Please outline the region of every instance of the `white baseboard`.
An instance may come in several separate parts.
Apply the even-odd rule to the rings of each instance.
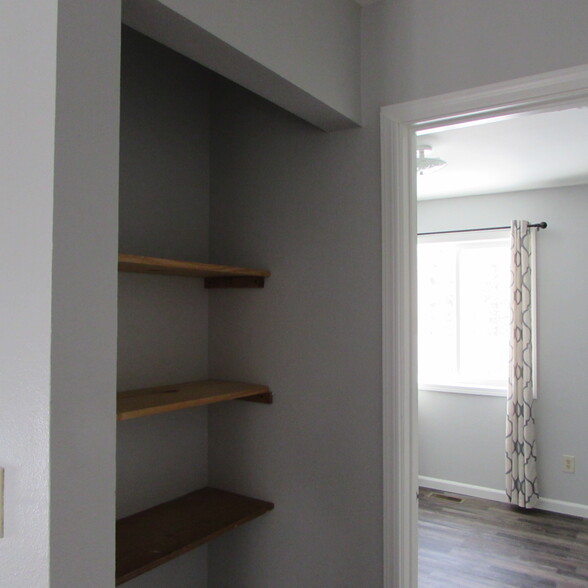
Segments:
[[[424,476],[419,476],[419,486],[421,486],[433,489],[456,493],[474,497],[506,503],[507,501],[506,495],[504,490],[499,490],[491,488],[468,484]]]
[[[539,503],[539,508],[543,510],[564,514],[586,518],[588,518],[588,506],[577,503],[566,502],[554,499],[544,498],[540,498]]]
[[[425,476],[419,476],[419,485],[428,488],[450,492],[500,502],[507,503],[508,501],[504,490],[496,489]],[[588,505],[586,505],[547,498],[540,498],[537,508],[548,511],[563,514],[581,517],[588,518]]]

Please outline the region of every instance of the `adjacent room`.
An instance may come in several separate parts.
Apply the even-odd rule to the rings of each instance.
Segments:
[[[555,586],[557,581],[583,586],[588,580],[588,543],[587,447],[584,419],[588,405],[583,385],[588,376],[585,334],[588,323],[584,302],[588,294],[588,272],[583,261],[586,244],[585,220],[588,216],[588,166],[583,155],[588,145],[588,107],[578,104],[568,108],[486,120],[481,123],[417,135],[418,203],[419,426],[420,540],[419,586],[426,588],[444,585],[493,586]],[[522,246],[518,251],[519,221],[528,221]],[[519,282],[517,263],[525,265]]]

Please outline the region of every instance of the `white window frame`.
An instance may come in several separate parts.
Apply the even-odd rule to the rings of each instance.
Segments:
[[[452,243],[480,241],[491,243],[497,241],[508,241],[510,237],[510,233],[509,229],[498,229],[500,230],[487,231],[455,232],[449,233],[427,234],[418,236],[417,246],[422,243]],[[428,391],[446,393],[464,394],[473,395],[506,397],[508,381],[504,386],[483,385],[459,383],[420,383],[419,381],[418,386],[419,391]],[[456,336],[459,338],[459,331]],[[534,270],[532,275],[535,275]]]

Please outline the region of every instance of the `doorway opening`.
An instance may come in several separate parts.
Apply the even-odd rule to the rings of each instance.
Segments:
[[[417,133],[478,124],[486,120],[564,108],[588,103],[588,65],[523,79],[383,108],[381,114],[382,128],[383,304],[383,359],[384,553],[384,587],[417,588],[418,455],[416,260],[417,227],[416,208],[416,165]]]
[[[576,392],[588,374],[577,350],[583,341],[584,319],[577,309],[583,307],[588,288],[583,285],[588,273],[573,260],[585,249],[584,218],[588,217],[588,167],[583,155],[588,147],[588,110],[585,104],[487,121],[480,124],[417,135],[417,141],[432,145],[432,154],[449,162],[437,173],[417,175],[418,344],[419,432],[419,587],[435,586],[457,575],[469,586],[561,582],[564,567],[568,569],[565,580],[583,582],[587,550],[576,542],[558,543],[564,528],[570,527],[570,537],[586,528],[588,513],[584,489],[588,481],[581,470],[562,472],[563,455],[569,455],[580,464],[586,461],[583,419],[577,414],[584,401]],[[495,228],[509,226],[512,220],[547,221],[547,230],[537,229],[531,270],[534,299],[531,326],[533,412],[536,479],[513,500],[536,499],[535,510],[520,511],[510,508],[505,490],[505,441],[510,322],[510,231]],[[541,549],[527,541],[531,527],[541,536]],[[449,505],[447,500],[461,497],[464,503]],[[584,518],[570,521],[569,514]],[[563,354],[562,341],[569,341]]]

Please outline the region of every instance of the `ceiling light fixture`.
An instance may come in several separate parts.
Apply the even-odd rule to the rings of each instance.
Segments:
[[[432,173],[438,171],[446,166],[447,162],[439,158],[429,157],[425,154],[433,150],[430,145],[419,145],[417,148],[417,156],[416,165],[418,174],[420,175]]]

